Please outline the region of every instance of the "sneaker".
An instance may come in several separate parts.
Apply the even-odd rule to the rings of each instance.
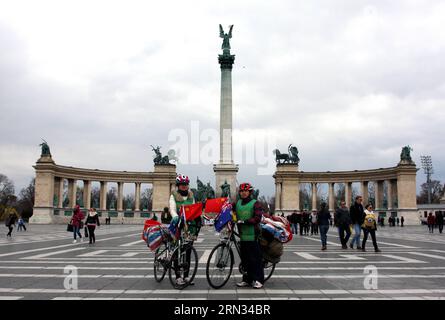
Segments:
[[[326,245],[325,247],[324,245],[321,250],[323,251],[327,249]]]
[[[263,286],[263,284],[258,281],[255,281],[254,286],[253,284],[253,288],[257,289],[261,289]]]
[[[180,278],[177,278],[176,280],[176,284],[181,286],[185,284],[185,283],[184,279]]]
[[[375,249],[376,254],[377,253],[381,252],[381,250],[379,249]]]
[[[347,245],[342,245],[342,249],[347,249],[348,248]]]
[[[362,248],[359,246],[357,246],[357,250],[361,250]]]
[[[77,243],[77,242],[76,238],[74,241],[73,239],[73,243]]]
[[[252,285],[244,281],[240,281],[242,282],[236,283],[237,288],[238,287],[247,287]]]

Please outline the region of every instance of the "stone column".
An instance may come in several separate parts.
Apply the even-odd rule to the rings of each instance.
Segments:
[[[416,225],[420,224],[417,214],[416,191],[416,175],[417,169],[414,163],[410,164],[399,164],[397,167],[397,188],[398,210],[398,215],[404,216],[406,226],[407,225]]]
[[[57,201],[54,205],[53,201],[54,207],[61,208],[63,204],[63,178],[59,177],[56,177],[54,180],[54,197],[56,197]]]
[[[293,181],[283,181],[282,185],[281,196],[281,209],[285,214],[293,212],[295,210],[300,210],[300,199],[299,194],[300,186],[298,180],[296,183]]]
[[[90,209],[91,207],[91,184],[92,182],[88,180],[84,180],[84,185],[83,198],[84,206],[86,209]]]
[[[390,180],[385,180],[385,181],[387,185],[387,208],[388,210],[392,210],[393,208],[393,200],[392,181]]]
[[[368,181],[362,181],[361,184],[361,193],[363,200],[363,204],[367,204],[369,200],[368,185]],[[355,202],[355,199],[354,200]]]
[[[123,182],[118,182],[118,187],[117,204],[117,211],[123,211]]]
[[[54,219],[53,213],[54,207],[53,208],[54,194],[54,177],[53,162],[51,157],[43,157],[38,160],[35,167],[36,171],[35,184],[35,197],[33,215],[30,219],[30,223],[43,224],[52,223]]]
[[[164,207],[168,207],[168,204],[171,192],[171,184],[175,183],[176,175],[176,165],[154,165],[154,171],[158,176],[153,180],[152,211],[157,213],[161,213]]]
[[[106,205],[107,187],[107,182],[105,181],[101,181],[100,184],[100,210],[104,211],[107,210]]]
[[[345,202],[347,207],[350,207],[351,203],[352,189],[352,183],[350,182],[346,182],[345,185]]]
[[[335,183],[331,182],[329,184],[329,193],[328,197],[329,203],[329,211],[331,211],[331,212],[335,210],[335,203],[334,188],[334,184]]]
[[[69,207],[74,208],[76,204],[76,200],[77,188],[76,180],[72,179],[68,179],[68,191]]]
[[[141,183],[137,182],[135,184],[135,211],[140,211],[140,199],[141,187]]]
[[[275,203],[275,211],[280,210],[281,210],[281,194],[282,186],[281,182],[276,182],[276,186]]]
[[[375,186],[375,210],[381,210],[383,207],[383,181],[379,180],[380,181],[376,181]]]
[[[391,184],[392,196],[391,194],[392,202],[392,207],[393,209],[397,209],[397,180],[391,180]]]
[[[317,194],[317,184],[313,182],[312,184],[311,182],[312,188],[312,210],[317,210],[316,206]]]

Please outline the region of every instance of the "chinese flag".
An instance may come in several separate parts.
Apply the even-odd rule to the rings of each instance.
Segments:
[[[228,197],[226,197],[222,198],[208,199],[205,206],[205,213],[214,213],[218,214],[221,212],[223,204],[226,202],[227,198]]]
[[[189,205],[185,205],[181,207],[181,212],[185,215],[185,219],[186,221],[193,220],[201,216],[202,212],[203,206],[201,202],[198,203]]]

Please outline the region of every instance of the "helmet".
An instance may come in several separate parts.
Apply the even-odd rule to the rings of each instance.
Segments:
[[[251,192],[253,191],[253,186],[249,183],[242,183],[239,188],[239,191],[247,190]]]
[[[187,184],[187,186],[190,182],[190,181],[189,177],[184,175],[178,174],[176,178],[176,185],[183,184]]]

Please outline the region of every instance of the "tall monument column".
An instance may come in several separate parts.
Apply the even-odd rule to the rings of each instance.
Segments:
[[[221,70],[221,86],[220,109],[220,158],[218,163],[214,165],[215,178],[216,182],[216,197],[220,196],[222,192],[221,187],[226,181],[230,186],[230,192],[233,201],[236,197],[236,177],[238,170],[238,166],[234,164],[233,160],[232,135],[232,79],[231,75],[232,71],[232,67],[236,56],[230,54],[230,45],[229,40],[232,36],[232,32],[233,24],[230,28],[229,33],[224,34],[222,26],[220,24],[220,37],[224,39],[222,46],[223,54],[218,57]]]

